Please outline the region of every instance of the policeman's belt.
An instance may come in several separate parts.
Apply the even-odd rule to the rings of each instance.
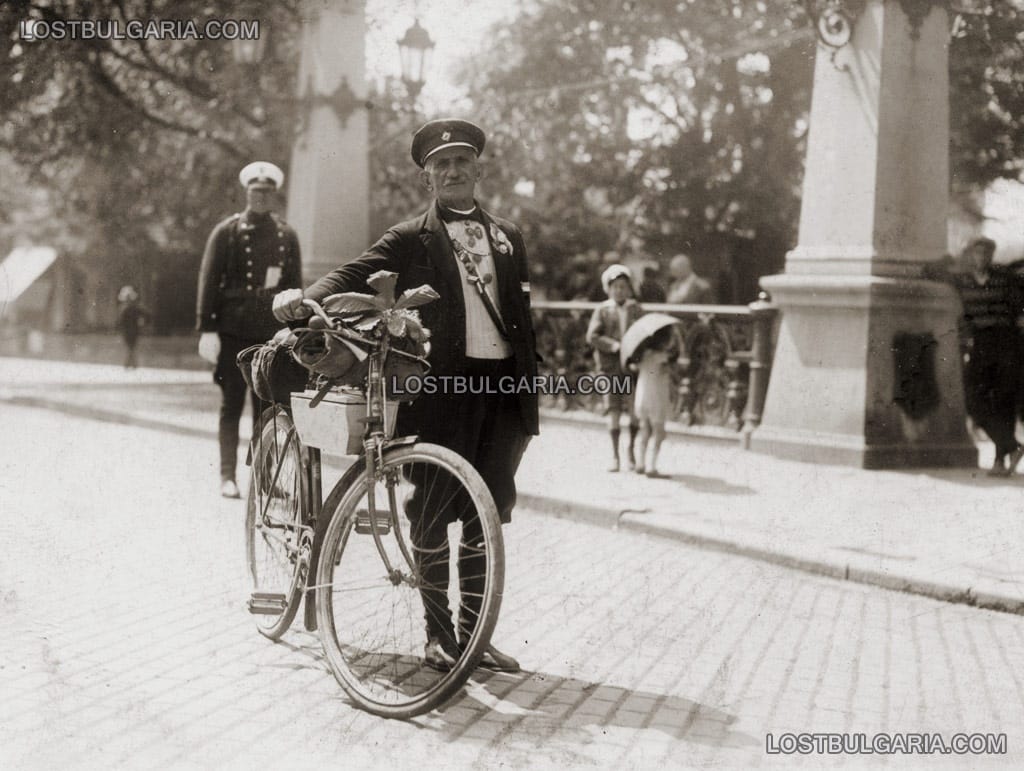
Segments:
[[[226,289],[221,292],[222,296],[227,299],[235,299],[255,297],[267,297],[276,294],[279,290],[275,288],[260,288],[258,289]]]

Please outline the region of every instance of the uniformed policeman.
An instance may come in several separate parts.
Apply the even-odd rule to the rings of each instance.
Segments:
[[[245,347],[268,340],[279,327],[271,311],[272,296],[281,290],[301,287],[301,262],[299,244],[295,231],[272,211],[285,174],[275,164],[260,161],[244,166],[238,177],[246,192],[247,209],[222,221],[215,227],[207,242],[198,279],[197,327],[200,332],[199,355],[214,366],[214,379],[222,391],[219,425],[221,495],[238,499],[239,493],[235,479],[239,425],[247,387],[235,363],[236,356]],[[265,405],[250,391],[254,423]]]

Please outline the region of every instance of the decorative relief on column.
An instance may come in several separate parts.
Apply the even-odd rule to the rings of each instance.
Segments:
[[[949,0],[898,0],[909,21],[911,29],[911,37],[914,41],[919,39],[922,24],[929,14],[934,6],[945,8],[949,8]]]

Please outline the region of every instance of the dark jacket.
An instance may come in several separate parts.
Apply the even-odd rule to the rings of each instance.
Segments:
[[[595,363],[598,373],[619,373],[623,371],[618,350],[622,335],[620,329],[618,307],[613,300],[607,299],[593,311],[585,337],[586,343],[594,348]],[[627,330],[644,313],[638,302],[630,298],[625,301]]]
[[[212,331],[249,341],[262,341],[271,337],[282,326],[274,318],[272,312],[272,296],[285,289],[300,287],[302,275],[300,249],[296,232],[275,214],[264,217],[244,213],[233,215],[216,225],[208,240],[200,268],[197,298],[197,329],[202,332]],[[268,279],[273,279],[275,272],[279,279],[268,287]]]
[[[319,301],[334,293],[348,291],[372,292],[365,283],[367,277],[380,269],[398,273],[396,295],[407,289],[429,283],[439,294],[441,298],[418,308],[423,324],[431,331],[430,374],[440,376],[458,374],[460,362],[465,358],[466,322],[464,291],[474,291],[462,278],[448,235],[435,205],[422,215],[392,227],[360,257],[334,270],[305,290],[305,297]],[[513,352],[516,378],[533,378],[538,371],[528,289],[529,278],[525,245],[519,230],[513,223],[483,212],[494,261],[501,317],[508,331]],[[524,430],[530,434],[538,434],[538,396],[530,389],[519,389],[518,400]],[[512,254],[500,252],[490,233],[491,224],[500,229],[511,244]],[[422,398],[413,404],[418,408],[428,400]]]
[[[146,322],[150,313],[136,301],[126,303],[121,307],[118,313],[117,326],[125,342],[133,343],[137,340],[141,328]]]

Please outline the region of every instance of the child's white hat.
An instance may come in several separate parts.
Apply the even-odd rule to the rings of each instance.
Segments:
[[[625,265],[615,263],[611,265],[603,271],[601,278],[602,285],[605,293],[608,294],[612,281],[621,277],[625,277],[629,281],[631,289],[633,289],[633,280],[631,272]]]

